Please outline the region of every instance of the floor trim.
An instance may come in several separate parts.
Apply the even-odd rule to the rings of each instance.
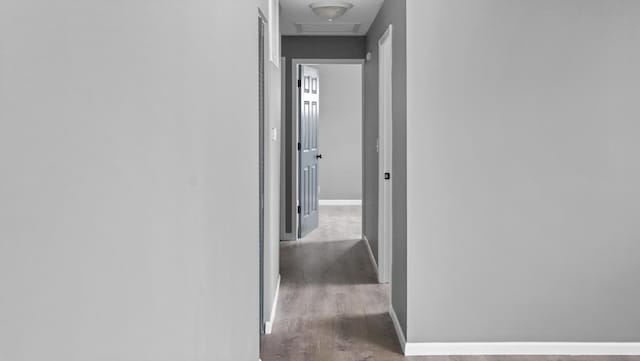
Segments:
[[[321,206],[361,206],[362,204],[362,200],[358,199],[354,200],[318,200],[318,204]]]
[[[640,356],[640,343],[634,342],[508,342],[447,342],[443,343],[435,342],[419,343],[407,342],[394,309],[390,306],[389,313],[404,356],[445,356],[498,355],[527,355],[550,356]]]
[[[281,280],[281,276],[279,274],[275,293],[272,305],[271,314],[270,320],[266,321],[265,324],[265,334],[271,334],[273,330],[273,325],[274,325],[277,308],[278,299]]]
[[[377,263],[374,256],[371,248],[370,243],[366,235],[364,234],[363,233],[362,238],[365,243],[370,259],[371,262],[374,268],[378,282],[379,282],[378,268]]]
[[[389,314],[392,320],[398,340],[400,344],[402,351],[404,355],[408,355],[406,351],[407,344],[405,336],[397,316],[394,309],[392,305],[390,305],[389,312]]]
[[[404,344],[403,351],[406,356],[483,355],[510,355],[583,356],[627,356],[640,355],[640,343],[572,342],[508,342],[468,343],[464,342],[438,343],[414,343],[410,342]]]

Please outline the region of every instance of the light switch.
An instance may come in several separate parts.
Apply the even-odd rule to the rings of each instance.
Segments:
[[[272,139],[273,141],[277,141],[278,137],[278,129],[276,128],[272,128]]]

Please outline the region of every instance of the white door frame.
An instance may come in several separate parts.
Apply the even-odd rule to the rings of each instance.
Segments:
[[[378,215],[378,279],[380,283],[391,283],[392,261],[392,183],[393,179],[392,164],[392,40],[392,24],[388,28],[378,41],[378,55],[379,80],[378,84],[379,106],[379,125],[378,148],[379,171],[378,194]],[[390,179],[385,179],[385,172],[391,175]]]
[[[281,163],[280,175],[280,240],[292,240],[292,234],[286,232],[286,216],[282,216],[282,214],[286,214],[286,191],[287,193],[286,184],[286,158],[287,152],[285,148],[286,146],[286,140],[283,138],[286,134],[286,76],[287,76],[285,68],[286,64],[286,58],[281,56],[281,72],[281,108],[280,135],[281,140],[280,165]]]
[[[299,170],[297,145],[298,141],[299,119],[298,107],[299,99],[297,89],[298,74],[297,69],[299,65],[338,64],[361,64],[362,71],[363,95],[364,93],[364,59],[318,59],[292,58],[291,74],[292,104],[292,135],[291,133],[292,141],[290,151],[292,152],[291,165],[293,170],[292,175],[292,191],[293,193],[291,206],[293,211],[291,215],[292,233],[284,233],[284,240],[297,240],[299,225],[299,218],[297,212],[299,191],[298,188],[298,180]],[[363,100],[362,124],[364,124],[364,98]],[[364,174],[364,162],[360,161],[363,168],[362,174]],[[281,192],[281,197],[285,198],[285,192]]]

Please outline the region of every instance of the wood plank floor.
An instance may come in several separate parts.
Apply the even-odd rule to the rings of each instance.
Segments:
[[[272,334],[263,337],[261,361],[369,361],[373,360],[390,361],[402,360],[431,361],[640,361],[640,357],[573,357],[493,356],[403,357],[388,311],[388,287],[376,283],[375,271],[371,263],[365,243],[361,239],[361,207],[321,207],[320,227],[306,238],[296,242],[281,242],[281,285],[276,317]]]

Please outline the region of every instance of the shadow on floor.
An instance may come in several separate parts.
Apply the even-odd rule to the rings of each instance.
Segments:
[[[375,270],[371,262],[366,245],[363,240],[346,240],[342,241],[320,242],[306,242],[302,241],[292,242],[281,248],[281,272],[284,282],[300,285],[305,284],[314,285],[343,285],[376,284],[377,280]]]
[[[318,326],[325,332],[336,334],[336,347],[338,351],[347,351],[352,350],[354,345],[358,345],[364,349],[381,349],[396,354],[401,355],[402,351],[394,330],[394,326],[388,313],[377,313],[370,314],[339,316],[331,318],[318,320]]]
[[[392,361],[404,360],[396,335],[387,331],[394,328],[389,315],[385,313],[376,313],[374,314],[350,315],[299,320],[283,324],[289,331],[285,333],[276,332],[267,336],[262,355],[262,361],[281,361],[308,360],[331,361],[376,360]]]

